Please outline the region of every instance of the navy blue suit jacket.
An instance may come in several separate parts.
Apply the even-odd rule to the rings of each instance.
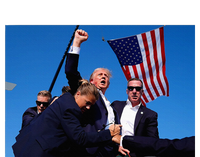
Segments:
[[[140,155],[147,156],[145,155],[151,156],[155,156],[155,155],[163,157],[194,157],[195,155],[195,137],[193,136],[180,139],[172,139],[174,140],[166,139],[160,139],[151,137],[131,136],[125,136],[123,139],[123,146],[128,149],[132,152],[134,152],[138,155]]]
[[[84,120],[87,124],[84,128],[86,132],[96,131],[94,132],[96,132],[100,130],[106,125],[108,116],[108,112],[104,102],[101,96],[99,94],[99,98],[94,105],[91,106],[90,110],[85,113],[84,114]],[[74,94],[79,86],[78,83],[82,78],[80,74],[77,69],[78,69],[78,65],[79,55],[73,54],[68,53],[66,62],[65,69],[66,76],[68,80],[68,84],[69,84],[71,89],[71,93]],[[104,154],[104,156],[112,156],[113,154],[112,155],[113,152],[117,152],[118,147],[112,143],[111,143],[105,147],[99,147],[89,148],[87,149],[90,154],[94,154],[95,153],[99,150],[102,152],[106,153],[110,153],[112,154]],[[116,111],[113,109],[115,116],[115,123],[118,124],[119,124],[119,118]]]
[[[157,117],[158,117],[157,113],[147,108],[142,105],[141,105],[136,115],[134,126],[134,135],[137,136],[146,136],[158,138],[159,137],[158,130],[157,125],[158,127]],[[126,104],[126,101],[114,101],[111,105],[114,107],[118,114],[121,119],[121,117],[122,113],[124,108]]]
[[[29,125],[25,126],[20,133],[16,138],[16,142],[13,146],[13,150],[16,157],[43,157],[43,156],[47,157],[78,156],[83,156],[84,147],[88,147],[100,145],[100,146],[112,141],[111,135],[109,130],[102,131],[98,133],[94,132],[87,133],[83,130],[82,125],[82,113],[80,109],[76,103],[73,96],[69,93],[66,93],[59,98],[50,106],[32,120]]]
[[[28,108],[23,114],[22,119],[22,128],[28,124],[29,124],[32,119],[38,114],[37,111],[37,107],[30,107],[32,108]]]

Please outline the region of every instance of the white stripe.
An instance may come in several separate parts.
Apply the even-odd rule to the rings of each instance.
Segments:
[[[135,74],[133,70],[132,66],[128,66],[131,77],[131,78],[135,78]]]

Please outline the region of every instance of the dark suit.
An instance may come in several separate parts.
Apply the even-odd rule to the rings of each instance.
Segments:
[[[50,106],[43,112],[33,119],[30,124],[24,127],[21,132],[16,138],[16,142],[13,146],[14,153],[16,157],[50,157],[79,156],[83,156],[84,147],[88,147],[107,144],[105,143],[111,142],[111,137],[110,132],[111,131],[107,130],[97,133],[96,132],[86,133],[83,129],[81,125],[82,113],[80,109],[76,103],[74,98],[70,93],[66,93],[58,99]]]
[[[163,157],[194,157],[195,155],[195,138],[194,136],[190,137],[185,137],[187,138],[168,140],[170,139],[161,139],[150,137],[129,136],[125,136],[123,139],[123,146],[128,149],[132,152],[134,152],[138,155],[146,155],[150,156],[153,155],[157,155]]]
[[[94,105],[92,105],[89,111],[88,110],[86,114],[84,114],[84,120],[87,124],[84,129],[85,129],[86,132],[96,132],[102,129],[105,124],[106,126],[108,116],[108,112],[104,102],[100,94],[99,97],[99,98]],[[78,63],[79,55],[73,54],[68,53],[65,67],[65,71],[67,79],[71,89],[71,93],[74,94],[76,91],[79,85],[78,86],[78,81],[82,78],[77,70],[78,66]],[[111,157],[113,156],[113,152],[117,152],[118,148],[119,147],[115,144],[111,143],[104,147],[98,147],[88,148],[87,151],[91,154],[95,154],[96,152],[100,152],[101,154],[96,155],[99,156],[107,156]],[[117,124],[119,123],[119,119],[115,110],[114,109],[115,119],[115,123]]]
[[[158,116],[157,113],[147,108],[142,105],[141,104],[136,115],[134,126],[134,135],[137,136],[146,136],[158,138],[159,137],[158,132],[158,127],[157,129],[158,124],[157,119]],[[126,101],[114,101],[111,105],[114,107],[118,114],[121,119],[121,117],[122,113],[124,108],[126,104]]]
[[[28,124],[29,124],[32,119],[38,114],[37,111],[37,107],[30,107],[32,108],[28,108],[24,113],[22,117],[22,128]]]

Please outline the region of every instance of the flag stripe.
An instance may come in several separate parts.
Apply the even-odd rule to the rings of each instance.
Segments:
[[[123,67],[122,65],[122,69],[124,73],[125,74],[127,74],[125,76],[128,81],[131,77],[128,65],[124,65]]]
[[[130,72],[131,78],[134,78],[138,76],[136,75],[138,75],[136,70],[134,70],[136,69],[131,66],[128,66]]]
[[[139,78],[138,72],[136,66],[128,66],[131,67],[133,70],[136,78]]]

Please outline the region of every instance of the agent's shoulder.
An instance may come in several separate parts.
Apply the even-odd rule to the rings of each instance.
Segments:
[[[149,108],[145,106],[141,106],[142,108],[150,113],[155,114],[156,114],[158,113]]]
[[[112,102],[112,105],[119,104],[125,104],[126,102],[127,101],[122,101],[116,100]]]

